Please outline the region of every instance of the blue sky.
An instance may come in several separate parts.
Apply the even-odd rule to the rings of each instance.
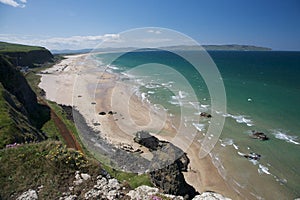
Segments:
[[[272,0],[268,1],[260,0],[245,1],[241,0],[192,0],[188,1],[180,0],[130,0],[126,1],[100,0],[7,0],[0,0],[0,36],[0,40],[4,41],[43,45],[52,49],[69,48],[73,49],[85,47],[90,48],[92,39],[102,40],[109,34],[115,34],[129,29],[150,26],[168,28],[181,32],[193,38],[201,44],[246,44],[270,47],[276,50],[300,50],[300,0]],[[75,44],[79,40],[83,41],[79,44]],[[85,43],[87,37],[90,43]]]

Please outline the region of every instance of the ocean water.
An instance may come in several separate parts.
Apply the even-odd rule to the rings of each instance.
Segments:
[[[105,54],[98,54],[95,58],[101,67],[108,72],[119,74],[122,81],[130,85],[143,102],[147,101],[159,109],[164,109],[174,121],[174,127],[180,121],[186,126],[192,127],[199,132],[199,145],[201,145],[201,140],[210,124],[210,120],[201,118],[196,122],[194,116],[198,116],[202,112],[206,112],[212,115],[221,115],[225,117],[225,124],[221,135],[210,155],[219,172],[232,188],[246,197],[256,199],[292,199],[300,197],[300,101],[300,52],[281,52],[273,51],[259,52],[247,51],[243,52],[233,51],[216,51],[208,52],[218,68],[223,79],[227,98],[226,113],[211,109],[211,100],[208,89],[201,75],[195,70],[191,64],[184,59],[166,51],[138,51],[124,54],[109,53]],[[249,136],[252,130],[263,132],[270,138],[267,142],[253,139]],[[241,156],[253,152],[261,155],[260,161],[249,160]],[[188,110],[189,116],[185,115],[183,119],[179,117],[182,113],[182,107]],[[189,51],[190,56],[197,56],[197,52]]]

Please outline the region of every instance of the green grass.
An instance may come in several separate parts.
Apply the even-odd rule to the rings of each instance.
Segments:
[[[111,167],[106,165],[102,165],[102,166],[109,174],[117,179],[121,182],[127,182],[131,188],[135,188],[139,186],[144,185],[153,186],[151,182],[148,174],[143,174],[139,175],[135,173],[130,173],[117,170],[116,170]]]
[[[43,189],[39,193],[39,199],[57,199],[57,197],[61,196],[62,192],[68,191],[68,188],[74,180],[75,171],[78,170],[83,173],[89,173],[93,178],[97,176],[100,170],[100,166],[97,161],[83,155],[79,152],[67,148],[59,142],[47,141],[40,143],[34,143],[6,149],[0,151],[0,199],[13,199],[12,195],[16,196],[29,189],[33,189],[37,190],[39,186],[44,185]],[[87,187],[83,185],[79,187]],[[78,188],[79,191],[83,189]]]
[[[37,50],[45,50],[45,48],[36,46],[32,46],[17,44],[2,42],[0,42],[0,53],[11,52],[27,52]]]
[[[15,142],[19,143],[23,143],[24,141],[29,140],[31,141],[37,139],[37,138],[39,134],[35,128],[29,123],[29,119],[24,115],[18,111],[12,106],[9,104],[7,98],[10,98],[12,102],[19,106],[19,103],[16,98],[8,93],[4,88],[0,82],[0,149],[5,147],[8,144],[15,143]]]
[[[59,133],[59,131],[54,122],[52,121],[54,120],[50,120],[44,124],[41,130],[45,133],[46,133],[48,138],[53,140],[57,140],[58,139],[63,142],[64,142],[62,137]]]

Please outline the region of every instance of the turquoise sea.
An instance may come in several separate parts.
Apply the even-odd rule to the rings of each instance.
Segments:
[[[225,117],[225,124],[221,135],[210,155],[219,172],[232,188],[246,197],[256,199],[294,199],[300,196],[300,80],[300,52],[266,51],[257,52],[253,51],[214,51],[208,52],[220,72],[225,87],[227,102],[227,112],[223,113],[211,109],[211,99],[206,85],[200,74],[184,59],[166,51],[147,51],[130,52],[122,55],[112,62],[110,62],[115,53],[98,54],[95,58],[106,71],[119,74],[133,89],[142,101],[147,101],[155,105],[161,105],[175,120],[181,113],[181,107],[185,106],[197,115],[202,112],[210,113],[213,117],[218,114]],[[210,121],[204,118],[197,122],[184,118],[184,126],[192,126],[201,133],[205,133]],[[198,100],[191,99],[190,87],[185,89],[185,85],[179,85],[177,74],[184,76],[195,93]],[[260,141],[249,136],[252,130],[263,132],[270,138],[266,141]],[[241,156],[253,152],[261,155],[260,160],[250,160]],[[189,51],[190,56],[197,56],[197,52]],[[145,66],[139,70],[132,70],[141,65]],[[172,70],[161,67],[162,65],[169,66]],[[201,136],[198,144],[201,145]]]

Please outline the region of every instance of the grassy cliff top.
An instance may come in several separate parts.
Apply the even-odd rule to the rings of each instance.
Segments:
[[[37,50],[45,50],[45,48],[44,47],[32,46],[17,44],[9,43],[5,42],[1,42],[0,40],[0,53],[13,52],[27,52]]]

